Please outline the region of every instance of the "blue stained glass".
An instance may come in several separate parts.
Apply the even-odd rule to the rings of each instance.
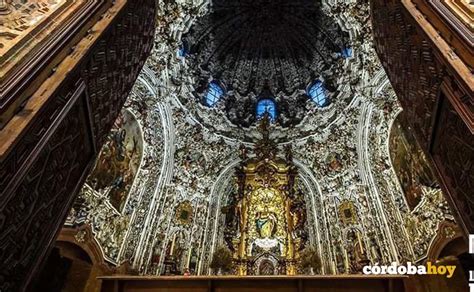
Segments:
[[[257,106],[256,110],[257,118],[261,118],[266,114],[264,113],[268,113],[271,120],[275,121],[277,115],[276,110],[276,106],[275,102],[271,99],[261,99],[263,100],[259,100]]]
[[[348,58],[352,57],[353,51],[351,47],[344,47],[341,52],[342,57],[344,58]]]
[[[182,46],[178,49],[178,56],[183,57],[185,57],[187,53],[186,49]]]
[[[310,98],[320,107],[324,107],[328,104],[328,100],[326,90],[323,83],[317,79],[310,87],[307,93]]]
[[[186,43],[184,42],[179,46],[178,51],[178,55],[179,57],[183,57],[184,59],[188,53],[188,47]]]
[[[217,82],[213,81],[211,83],[210,81],[205,97],[205,102],[208,106],[213,107],[220,99],[224,94],[224,90],[223,89]]]

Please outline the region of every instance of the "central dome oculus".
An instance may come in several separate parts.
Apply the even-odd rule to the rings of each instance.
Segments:
[[[337,95],[337,88],[335,72],[340,72],[344,58],[348,58],[352,54],[347,33],[343,32],[335,20],[325,14],[320,4],[312,0],[282,1],[248,0],[218,0],[211,3],[208,13],[196,21],[192,28],[183,38],[183,49],[187,52],[185,57],[190,69],[196,78],[195,95],[200,102],[206,105],[206,96],[210,82],[217,80],[226,87],[226,93],[219,101],[229,120],[236,125],[247,127],[255,123],[258,118],[256,108],[262,92],[270,92],[275,98],[278,110],[277,123],[284,127],[298,124],[304,117],[309,103],[315,99],[308,94],[308,87],[318,81],[324,86],[327,95],[324,104],[330,103],[330,98]]]

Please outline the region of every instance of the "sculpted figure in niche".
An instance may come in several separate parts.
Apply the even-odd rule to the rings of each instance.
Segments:
[[[372,258],[373,262],[372,260],[372,264],[379,263],[383,260],[382,257],[379,246],[376,241],[375,236],[374,234],[369,234],[369,242],[370,254]]]
[[[339,240],[338,239],[335,250],[336,260],[336,268],[338,273],[344,273],[345,271],[345,264],[344,266],[345,261],[344,256],[344,252],[342,246],[342,242]]]
[[[292,219],[290,223],[293,231],[293,238],[300,238],[304,239],[308,237],[307,236],[305,228],[306,216],[306,212],[305,205],[302,199],[304,195],[300,192],[296,195],[296,199],[291,203],[290,212]]]
[[[257,231],[258,231],[260,238],[272,238],[274,235],[276,231],[277,223],[277,219],[274,213],[270,212],[266,211],[261,212],[257,212],[255,222]]]

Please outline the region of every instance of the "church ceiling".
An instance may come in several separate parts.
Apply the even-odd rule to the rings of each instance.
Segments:
[[[316,80],[322,81],[326,89],[325,94],[337,99],[337,74],[342,73],[343,60],[350,53],[351,47],[348,33],[342,31],[335,19],[328,16],[316,1],[302,0],[288,2],[283,0],[275,1],[258,0],[254,1],[212,1],[207,15],[198,19],[189,32],[183,37],[181,50],[196,78],[195,91],[198,100],[203,101],[209,81],[217,80],[225,90],[223,109],[232,123],[247,127],[253,124],[257,118],[255,111],[258,98],[276,98],[278,115],[285,117],[277,120],[284,127],[297,124],[302,120],[308,109],[307,102],[309,98],[306,89]]]
[[[315,37],[312,46],[322,46],[323,31],[330,36],[323,47],[327,58],[316,51],[311,51],[309,44],[301,48],[292,44],[289,52],[297,52],[302,55],[297,60],[290,54],[285,54],[285,62],[276,62],[288,69],[280,74],[278,68],[268,74],[290,76],[291,81],[279,83],[276,77],[271,83],[260,77],[262,88],[252,85],[249,90],[244,77],[233,77],[231,72],[245,72],[245,67],[238,70],[231,68],[227,71],[217,70],[217,74],[212,72],[211,68],[218,68],[215,62],[206,67],[199,60],[215,48],[214,41],[199,41],[199,35],[209,39],[217,33],[243,34],[239,28],[232,31],[232,25],[210,26],[205,24],[212,20],[213,3],[204,2],[192,5],[187,3],[165,5],[158,16],[159,27],[156,36],[155,49],[149,61],[150,66],[157,72],[157,78],[167,80],[165,85],[159,88],[160,96],[176,97],[176,102],[194,121],[213,133],[230,141],[252,142],[256,140],[255,129],[258,103],[263,99],[275,101],[277,118],[274,124],[273,138],[280,142],[296,141],[310,137],[320,138],[326,136],[332,127],[343,122],[347,111],[352,107],[357,106],[361,99],[373,98],[371,94],[367,94],[385,75],[376,74],[381,68],[372,47],[367,5],[359,2],[324,5],[297,2],[296,8],[286,7],[290,14],[301,13],[303,21],[293,28],[288,28],[288,23],[297,21],[290,16],[285,29],[300,31],[302,40],[318,35],[319,39]],[[217,101],[210,106],[206,101],[210,85],[216,82],[222,90],[222,94],[214,90],[212,96],[218,96]],[[224,55],[236,64],[247,64],[245,55]],[[314,62],[319,63],[309,70],[307,66],[297,69],[307,73],[292,72],[297,63]],[[242,3],[239,8],[215,9],[225,15],[231,9],[248,10],[248,4]],[[308,97],[310,86],[316,84],[315,99]],[[235,90],[232,83],[222,77],[227,74],[236,84],[237,89],[242,84],[241,89]],[[291,84],[285,90],[271,89],[287,83]],[[281,52],[290,43],[280,40]],[[259,57],[263,62],[252,67],[256,69],[266,63],[265,58]],[[247,47],[251,58],[257,58],[248,44]],[[345,56],[335,50],[346,46]],[[308,15],[322,15],[317,22]],[[209,27],[209,33],[198,33],[204,27]],[[263,3],[272,14],[273,5]],[[323,20],[328,23],[321,28],[315,27],[315,23],[322,25]],[[261,50],[277,51],[265,45]],[[245,27],[250,31],[253,22],[248,22]],[[242,96],[239,92],[249,91],[248,95]],[[233,46],[228,47],[226,42],[222,45],[232,50]],[[193,44],[200,48],[193,50]],[[321,100],[320,92],[325,93]],[[310,35],[305,29],[312,31]],[[312,19],[308,22],[305,17]],[[253,31],[250,35],[257,35]]]
[[[274,49],[265,42],[248,42],[242,34],[244,29],[259,41],[258,32],[252,30],[252,26],[258,26],[251,20],[233,31],[228,19],[236,19],[241,23],[245,13],[256,14],[248,7],[265,6],[268,15],[278,14],[273,5],[258,1],[251,5],[243,1],[236,7],[202,1],[198,3],[171,3],[162,7],[158,15],[158,24],[154,51],[148,63],[156,73],[159,80],[163,80],[158,89],[160,98],[173,98],[178,106],[195,122],[214,134],[227,140],[251,143],[256,139],[257,106],[261,100],[275,102],[276,119],[273,125],[273,138],[280,143],[303,140],[309,138],[324,139],[333,128],[344,121],[347,111],[359,104],[361,100],[372,99],[374,95],[370,91],[386,76],[378,73],[381,67],[372,46],[371,29],[369,23],[368,5],[358,2],[350,3],[342,2],[329,5],[312,4],[304,1],[296,2],[295,6],[283,6],[291,16],[284,16],[288,19],[277,31],[287,30],[292,34],[301,33],[297,45],[311,38],[311,46],[307,44],[302,47],[283,40],[288,37],[272,42],[276,44]],[[270,55],[266,59],[251,50],[259,47],[260,55],[264,50],[276,55],[288,49],[288,54],[274,62],[269,62]],[[267,72],[263,69],[256,71],[243,67],[248,61],[247,57],[257,62],[251,69],[264,68],[265,64],[276,65]],[[215,25],[211,25],[214,8],[220,15],[228,15]],[[241,44],[248,53],[239,55],[235,47],[236,42]],[[221,41],[222,45],[218,46],[217,41],[222,39],[226,33],[232,33],[231,41]],[[242,67],[223,70],[227,61]],[[240,17],[229,13],[235,10],[244,11]],[[277,25],[270,17],[266,17],[270,27]],[[315,84],[314,99],[307,96]],[[260,80],[260,88],[257,82],[246,82],[255,77]],[[295,15],[301,15],[301,22],[296,25]],[[268,31],[268,38],[277,39],[276,35]],[[336,52],[344,47],[351,50]],[[234,76],[233,72],[240,72],[241,76]],[[210,94],[212,103],[207,103]],[[215,34],[223,34],[218,39]],[[297,59],[293,54],[300,54]],[[252,16],[244,16],[249,20]]]
[[[307,205],[309,242],[320,251],[326,274],[356,273],[359,262],[385,263],[423,260],[441,221],[452,221],[452,217],[444,206],[445,202],[435,190],[423,189],[423,198],[413,210],[407,203],[390,159],[389,142],[390,129],[401,108],[373,50],[368,4],[363,1],[331,1],[321,7],[300,1],[291,6],[282,1],[272,2],[255,1],[215,2],[214,7],[206,1],[169,1],[160,5],[154,51],[138,80],[126,105],[142,129],[143,148],[142,161],[121,209],[113,206],[110,193],[87,186],[82,190],[79,203],[69,216],[68,226],[89,224],[108,261],[116,265],[127,261],[142,274],[164,274],[171,249],[178,269],[189,268],[193,274],[205,275],[210,273],[211,256],[224,237],[223,207],[236,191],[235,176],[236,166],[240,164],[239,150],[251,150],[260,136],[255,126],[255,106],[262,93],[273,95],[280,110],[279,117],[271,126],[272,147],[283,149],[291,145],[294,164],[298,170],[299,190],[304,193]],[[337,46],[325,45],[324,49],[330,60],[303,44],[310,36],[303,31],[300,39],[295,35],[287,38],[292,44],[256,24],[253,20],[265,22],[280,34],[297,33],[301,28],[311,29],[316,36],[321,33],[313,26],[315,15],[323,15],[318,21],[329,21],[321,31],[336,34],[330,38]],[[323,82],[334,80],[334,94],[329,105],[321,108],[305,96],[307,84],[319,76]],[[232,76],[232,66],[244,66],[249,59],[259,60],[254,68],[265,68],[265,60],[274,59],[287,48],[287,54],[279,58],[286,62],[269,62],[272,72],[265,81],[265,71],[239,69],[243,77]],[[202,103],[207,83],[218,80],[226,94],[214,107]],[[281,121],[286,115],[281,110],[284,101],[296,105],[300,95],[305,98],[301,122]],[[342,58],[331,55],[347,41],[353,50],[352,58]],[[275,46],[268,46],[266,42],[245,42],[245,29],[248,36],[266,35]],[[233,121],[233,110],[249,114],[248,125]],[[275,15],[290,19],[282,28],[270,17]],[[272,3],[282,4],[285,15],[279,16]],[[217,38],[215,34],[223,36],[233,31],[232,42]],[[312,19],[297,26],[295,15]],[[341,215],[348,209],[353,216],[348,221]],[[265,7],[263,15],[255,13],[257,5]],[[182,43],[187,43],[187,53],[181,55]],[[235,47],[239,45],[249,53],[239,53]],[[308,67],[298,67],[299,62],[313,64]],[[300,72],[280,72],[285,68]],[[232,21],[241,25],[233,30]],[[228,107],[229,99],[234,101],[233,107]],[[268,59],[260,55],[268,51]],[[292,54],[301,54],[297,59]]]

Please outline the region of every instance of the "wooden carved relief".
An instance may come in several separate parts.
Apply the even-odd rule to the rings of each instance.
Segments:
[[[464,84],[462,80],[447,69],[449,63],[439,51],[424,29],[410,13],[401,1],[391,0],[371,0],[374,37],[377,52],[402,105],[409,125],[420,145],[436,167],[437,175],[450,202],[465,232],[474,232],[474,197],[472,189],[474,182],[473,169],[472,165],[474,160],[474,136],[467,123],[472,115],[471,106],[474,99],[472,92],[467,92],[456,84]],[[442,88],[449,88],[449,101],[445,98],[440,98]]]
[[[65,108],[73,93],[70,88],[66,88],[64,92],[58,93],[55,98],[51,99],[48,105],[43,108],[43,112],[30,127],[28,137],[16,146],[12,154],[8,155],[6,159],[2,162],[0,170],[0,190],[2,190],[6,193],[9,193],[10,187],[7,185],[12,182],[13,178],[23,165],[29,161],[31,161],[30,157],[33,153],[33,150],[42,138],[48,126],[53,124],[54,121],[60,113],[58,110]]]
[[[25,176],[20,179],[18,186],[9,200],[3,201],[0,216],[1,233],[0,238],[0,260],[2,264],[1,275],[5,281],[1,286],[3,291],[17,291],[19,285],[28,281],[31,276],[31,272],[39,263],[39,259],[43,256],[67,210],[65,206],[69,206],[73,198],[72,194],[77,185],[77,181],[82,179],[87,173],[89,163],[94,154],[91,136],[87,127],[88,118],[85,105],[85,94],[82,93],[80,97],[69,112],[51,137],[46,137],[47,141],[45,146],[38,150],[39,154],[27,171]]]
[[[443,66],[435,60],[432,46],[416,27],[417,25],[403,8],[400,1],[392,1],[372,0],[372,5],[374,28],[374,36],[377,52],[404,109],[407,120],[411,122],[416,135],[423,149],[428,150],[431,133],[433,114],[435,110],[437,97],[444,73]]]
[[[0,19],[0,88],[4,91],[0,98],[0,129],[4,127],[7,123],[22,107],[26,101],[42,82],[50,75],[46,70],[52,70],[62,59],[66,53],[76,42],[74,38],[80,39],[95,21],[111,4],[112,0],[94,0],[74,1],[70,0],[32,1],[25,1],[15,0],[6,5],[12,10]]]
[[[55,239],[75,196],[86,177],[101,145],[114,122],[152,47],[155,25],[155,0],[140,0],[127,2],[118,16],[83,59],[80,65],[72,69],[59,88],[41,110],[39,117],[33,121],[22,137],[5,159],[0,162],[0,291],[24,291],[34,277],[44,258]]]
[[[450,195],[454,205],[463,220],[465,230],[474,233],[474,138],[465,124],[446,97],[442,95],[440,114],[434,142],[433,151],[432,155],[438,170],[444,178],[444,182]]]

